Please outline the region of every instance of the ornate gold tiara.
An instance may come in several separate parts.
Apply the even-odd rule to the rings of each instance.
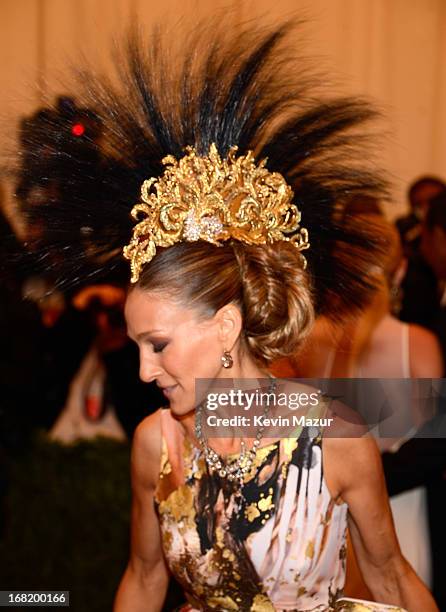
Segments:
[[[149,262],[155,256],[157,247],[167,247],[179,242],[204,240],[218,246],[231,239],[250,244],[265,244],[280,241],[289,241],[300,251],[309,248],[308,233],[305,228],[300,228],[301,215],[296,205],[292,203],[293,193],[281,174],[265,169],[266,159],[256,165],[252,151],[236,158],[237,146],[231,147],[227,158],[221,159],[215,144],[211,144],[208,156],[198,156],[194,147],[186,147],[187,154],[179,160],[170,155],[162,160],[166,168],[162,176],[144,181],[141,190],[142,203],[136,204],[130,213],[137,221],[141,212],[146,217],[135,225],[130,243],[123,248],[124,257],[131,261],[131,283],[137,282],[143,265]],[[307,260],[302,256],[304,267]]]

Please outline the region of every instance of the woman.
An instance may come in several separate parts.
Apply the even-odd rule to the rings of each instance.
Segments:
[[[121,90],[90,76],[84,79],[101,125],[102,170],[97,174],[94,201],[86,202],[83,182],[88,173],[74,155],[67,176],[74,198],[57,204],[46,222],[59,231],[50,233],[42,251],[54,249],[54,234],[68,247],[58,263],[63,280],[109,270],[119,258],[120,247],[131,262],[132,286],[125,307],[129,334],[140,346],[140,376],[162,388],[171,408],[160,410],[143,421],[134,436],[133,465],[132,553],[115,601],[115,611],[161,610],[168,581],[168,566],[183,586],[189,603],[184,610],[240,611],[355,609],[339,602],[344,579],[345,533],[348,516],[360,564],[375,598],[410,610],[437,610],[428,592],[398,550],[382,476],[378,451],[370,439],[341,437],[358,435],[354,425],[351,430],[323,440],[319,428],[302,427],[298,438],[267,438],[261,427],[253,437],[206,440],[197,415],[196,379],[264,379],[273,359],[293,354],[317,312],[338,317],[361,305],[372,287],[364,273],[379,249],[373,234],[345,231],[336,220],[343,203],[355,193],[383,194],[384,182],[363,163],[366,139],[355,130],[375,114],[366,103],[351,99],[320,100],[319,84],[305,70],[296,77],[283,45],[289,26],[272,31],[234,27],[228,20],[213,20],[182,44],[176,56],[168,39],[156,36],[147,54],[134,42],[130,44],[127,64],[121,58],[118,67],[125,79]],[[140,185],[143,202],[133,209],[138,220],[129,243],[126,215]]]
[[[221,355],[228,351],[234,361],[229,373],[235,378],[264,378],[267,372],[257,364],[256,354],[246,346],[245,335],[250,319],[241,315],[245,303],[225,302],[224,284],[216,296],[224,305],[191,299],[188,288],[179,295],[176,288],[194,273],[199,288],[207,276],[228,258],[233,247],[218,249],[199,244],[191,248],[173,247],[156,257],[138,286],[130,291],[125,309],[130,335],[140,344],[141,376],[147,383],[155,378],[170,400],[170,411],[161,410],[144,420],[135,433],[132,464],[134,505],[132,520],[132,555],[117,596],[115,610],[146,610],[148,600],[153,611],[161,609],[169,578],[163,548],[171,569],[187,591],[189,601],[199,609],[242,610],[329,610],[334,604],[343,583],[344,530],[347,510],[360,565],[375,599],[416,610],[435,610],[437,606],[400,553],[393,528],[378,453],[372,440],[361,438],[325,438],[312,449],[312,460],[319,462],[309,468],[296,450],[285,461],[284,443],[261,447],[254,473],[244,485],[243,513],[218,477],[208,475],[195,431],[195,378],[224,378],[229,372],[221,363]],[[262,258],[269,270],[259,282],[274,282],[275,274],[280,274],[284,259],[293,255],[286,249],[278,253],[267,247],[247,247],[245,258]],[[277,513],[266,503],[263,516],[270,516],[271,526],[250,523],[248,500],[255,500],[262,516],[261,480],[273,487]],[[309,469],[308,480],[302,479],[295,508],[284,498],[293,487],[274,475],[286,466]],[[200,512],[215,510],[221,504],[223,515],[213,522],[214,541],[207,539],[209,520],[200,518]],[[237,448],[237,443],[214,439],[213,448],[223,457]],[[323,491],[317,490],[322,473],[321,450],[324,458]],[[250,269],[242,269],[245,289],[249,282]],[[290,513],[303,514],[293,529]],[[275,281],[278,301],[283,295],[279,282]],[[173,299],[171,282],[178,273],[181,279],[175,283]],[[216,501],[210,508],[204,489]],[[226,273],[225,281],[230,285],[238,283]],[[216,311],[212,318],[203,314],[212,307]],[[285,539],[272,532],[285,529]],[[256,342],[255,349],[265,352],[261,342]],[[245,550],[255,553],[255,558],[246,556]],[[289,542],[288,551],[279,550]],[[221,487],[221,495],[211,489]],[[234,262],[233,275],[238,275]]]
[[[426,420],[426,406],[414,402],[412,407],[402,402],[402,389],[400,379],[411,378],[441,378],[443,371],[442,355],[438,341],[430,331],[415,325],[403,323],[391,315],[392,298],[399,286],[403,256],[398,232],[382,215],[378,208],[374,210],[354,210],[349,207],[350,213],[355,222],[373,224],[379,232],[386,247],[386,254],[382,259],[380,267],[374,266],[373,273],[379,280],[379,285],[370,302],[360,315],[341,327],[334,328],[327,320],[319,320],[314,326],[304,349],[292,361],[293,375],[306,377],[377,378],[391,378],[386,387],[387,395],[394,398],[390,403],[393,412],[373,431],[381,451],[396,452]],[[404,555],[426,584],[430,585],[430,542],[427,519],[426,490],[420,486],[391,498],[391,508],[399,541]],[[354,559],[347,556],[348,566],[346,591],[355,595],[367,593],[355,566]]]

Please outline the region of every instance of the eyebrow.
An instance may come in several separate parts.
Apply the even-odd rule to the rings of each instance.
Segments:
[[[150,330],[143,332],[142,332],[136,336],[136,340],[138,341],[146,339],[148,337],[152,336],[152,334],[155,334],[163,331],[158,329],[152,329],[154,330]]]

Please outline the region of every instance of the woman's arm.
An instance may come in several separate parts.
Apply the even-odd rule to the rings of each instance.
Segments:
[[[162,609],[168,585],[168,573],[162,551],[159,523],[154,508],[153,498],[159,471],[161,449],[160,448],[161,433],[160,422],[160,410],[143,420],[135,432],[132,449],[132,491],[133,495],[131,525],[131,549],[129,562],[118,589],[114,606],[114,612],[158,612]]]
[[[401,553],[395,532],[383,475],[380,455],[374,440],[367,437],[357,438],[334,439],[324,440],[327,454],[325,461],[329,476],[333,475],[336,498],[340,496],[349,506],[349,528],[358,563],[367,586],[377,601],[404,607],[410,612],[438,612],[438,608],[428,590]],[[334,469],[339,473],[336,477]]]

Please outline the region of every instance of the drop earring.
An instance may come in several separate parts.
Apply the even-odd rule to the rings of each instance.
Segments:
[[[232,367],[233,365],[233,359],[229,351],[225,350],[224,351],[221,357],[221,361],[224,368],[228,369]]]

